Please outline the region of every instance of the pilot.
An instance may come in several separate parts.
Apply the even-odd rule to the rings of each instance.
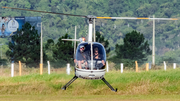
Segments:
[[[80,54],[78,54],[77,59],[78,65],[80,69],[85,68],[87,68],[87,56],[85,52],[84,53],[85,48],[84,45],[81,45],[80,48]]]
[[[97,46],[94,50],[94,52],[93,59],[96,60],[95,65],[96,68],[98,69],[102,69],[103,66],[105,66],[105,63],[103,59],[103,56],[99,54],[98,48]]]

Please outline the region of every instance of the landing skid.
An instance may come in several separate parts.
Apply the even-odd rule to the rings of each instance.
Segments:
[[[66,85],[61,88],[61,89],[66,90],[66,88],[78,78],[77,76],[74,76]],[[112,91],[117,92],[117,87],[115,90],[105,79],[105,78],[100,79],[109,87]]]
[[[105,78],[100,79],[109,87],[112,91],[117,92],[117,88],[115,89],[107,82]]]
[[[77,76],[74,76],[66,85],[61,88],[61,89],[66,90],[66,88],[78,78]]]

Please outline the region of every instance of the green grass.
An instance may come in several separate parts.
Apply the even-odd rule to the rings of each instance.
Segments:
[[[81,96],[83,95],[79,96],[59,95],[45,95],[47,96],[41,95],[0,95],[0,100],[3,101],[148,101],[146,100],[151,101],[149,100],[156,101],[176,101],[180,100],[180,96],[178,95],[91,95]]]
[[[104,95],[122,95],[126,96],[131,95],[179,95],[180,93],[180,69],[178,68],[174,70],[170,69],[166,71],[162,70],[152,70],[147,72],[145,71],[139,72],[137,73],[132,71],[121,73],[118,71],[113,71],[106,73],[105,77],[108,82],[115,88],[118,88],[118,92],[113,92],[100,80],[90,80],[78,79],[68,87],[66,91],[61,90],[62,86],[66,84],[74,75],[75,74],[68,75],[64,73],[53,73],[49,75],[46,72],[42,75],[36,74],[32,74],[23,76],[7,77],[0,77],[0,95],[8,94],[19,95],[17,94],[28,95],[32,95],[37,94],[44,95],[66,95],[77,96]]]

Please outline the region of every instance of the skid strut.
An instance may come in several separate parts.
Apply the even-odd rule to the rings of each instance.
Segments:
[[[78,78],[77,76],[74,76],[66,85],[61,88],[61,89],[66,90],[66,88]]]
[[[105,78],[100,79],[109,87],[112,91],[117,92],[117,87],[115,90],[105,79]]]

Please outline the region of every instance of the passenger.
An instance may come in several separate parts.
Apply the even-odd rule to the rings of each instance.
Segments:
[[[84,45],[81,45],[80,48],[80,54],[78,54],[77,59],[78,64],[79,68],[79,69],[86,68],[87,68],[87,56],[85,52],[84,53],[85,48]]]
[[[103,66],[105,66],[105,63],[103,59],[103,56],[99,54],[97,46],[94,50],[94,54],[93,58],[96,62],[95,63],[95,67],[98,69],[102,69]]]

